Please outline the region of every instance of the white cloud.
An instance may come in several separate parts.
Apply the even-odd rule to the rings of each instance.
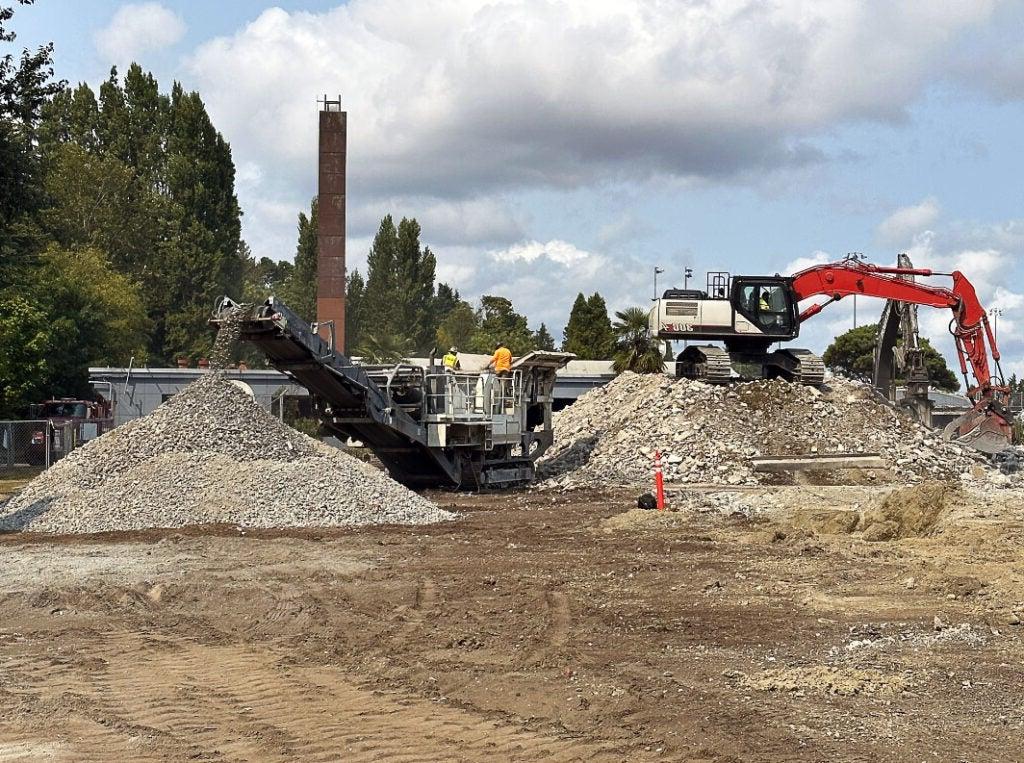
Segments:
[[[988,20],[996,0],[949,5],[919,0],[866,6],[857,0],[810,3],[800,0],[755,4],[733,0],[656,4],[636,0],[619,2],[446,1],[359,0],[320,14],[269,9],[236,34],[207,42],[196,51],[188,65],[216,121],[245,156],[265,156],[291,177],[308,174],[315,151],[315,97],[340,92],[349,114],[352,184],[392,194],[468,195],[482,189],[543,186],[574,187],[604,178],[653,176],[714,177],[814,160],[819,155],[804,140],[843,121],[904,119],[904,109],[936,75],[937,63],[963,33]]]
[[[555,336],[559,336],[578,291],[589,295],[597,290],[604,296],[611,312],[637,304],[647,305],[646,296],[650,288],[648,270],[633,259],[586,250],[566,241],[554,240],[546,242],[525,241],[482,254],[472,247],[448,248],[438,267],[438,279],[455,282],[464,298],[475,299],[485,294],[500,294],[511,299],[517,310],[528,316],[534,329],[543,321]]]
[[[577,265],[587,262],[598,262],[600,258],[567,242],[559,240],[553,240],[546,243],[532,241],[516,244],[502,251],[489,252],[490,257],[498,262],[512,263],[517,262],[533,263],[542,257],[560,265],[569,266]]]
[[[877,230],[878,236],[882,243],[894,246],[901,246],[907,244],[914,235],[924,232],[938,220],[941,212],[938,201],[933,197],[928,197],[917,204],[900,208],[894,212],[879,225]]]
[[[826,252],[819,250],[806,257],[799,257],[787,263],[784,267],[781,272],[787,275],[792,275],[807,268],[834,261],[836,258]]]
[[[124,5],[115,12],[108,25],[95,34],[95,43],[98,51],[113,62],[120,64],[130,62],[137,59],[146,53],[168,47],[179,41],[186,33],[186,25],[180,16],[156,1]]]

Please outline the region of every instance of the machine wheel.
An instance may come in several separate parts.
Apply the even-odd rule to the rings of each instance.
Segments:
[[[731,363],[728,351],[714,346],[690,346],[685,349],[676,357],[676,376],[680,378],[688,378],[716,384],[727,383],[731,380]]]

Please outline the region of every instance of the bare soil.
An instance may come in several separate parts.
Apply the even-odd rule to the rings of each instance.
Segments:
[[[870,544],[832,515],[817,525],[782,516],[767,521],[717,513],[634,513],[635,495],[598,493],[564,495],[434,496],[466,513],[446,526],[298,532],[240,532],[230,526],[70,537],[0,536],[0,761],[223,760],[358,760],[1019,761],[1024,723],[1024,627],[1011,623],[1024,598],[1024,540],[1019,522],[984,516],[938,527],[926,536]],[[805,513],[851,508],[807,489]]]

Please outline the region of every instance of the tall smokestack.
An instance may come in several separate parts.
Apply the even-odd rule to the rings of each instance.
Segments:
[[[319,117],[318,189],[318,266],[317,321],[322,323],[333,320],[337,347],[344,352],[346,272],[345,262],[346,232],[346,184],[347,112],[342,111],[340,97],[336,100],[328,100],[325,94]]]

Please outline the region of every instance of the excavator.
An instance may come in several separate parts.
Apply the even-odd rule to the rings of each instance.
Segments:
[[[724,347],[696,343],[685,347],[676,359],[676,376],[716,383],[764,378],[780,378],[801,384],[820,385],[825,380],[823,359],[805,349],[783,348],[768,352],[772,344],[797,339],[802,324],[833,302],[854,294],[952,310],[950,331],[955,340],[960,367],[972,409],[946,426],[945,436],[986,453],[995,453],[1009,446],[1012,435],[1012,415],[1008,407],[1009,391],[999,366],[1000,354],[986,314],[971,283],[962,272],[940,273],[924,268],[880,266],[849,257],[837,262],[812,266],[791,276],[733,276],[725,272],[708,272],[707,290],[669,289],[656,301],[649,315],[651,333],[660,340],[721,341]],[[952,288],[922,283],[909,277],[951,276]],[[800,302],[818,296],[827,298],[800,310]],[[995,372],[990,368],[989,351]]]

